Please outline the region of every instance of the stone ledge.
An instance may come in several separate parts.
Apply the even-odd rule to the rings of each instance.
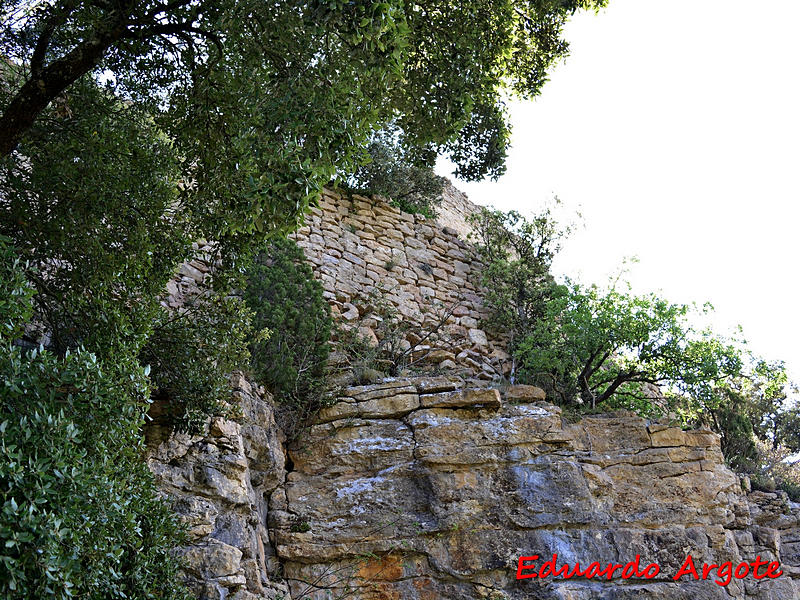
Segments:
[[[423,408],[460,408],[473,407],[499,409],[502,404],[500,394],[497,389],[489,388],[474,388],[468,389],[430,394],[420,395],[420,406]]]

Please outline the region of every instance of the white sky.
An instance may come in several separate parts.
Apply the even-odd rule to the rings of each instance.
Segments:
[[[716,307],[715,329],[724,334],[740,323],[752,350],[769,359],[784,359],[796,380],[800,380],[800,311],[797,261],[800,257],[800,39],[800,0],[685,0],[610,0],[610,6],[599,14],[576,14],[566,31],[572,54],[556,68],[538,100],[512,105],[513,137],[507,172],[498,182],[456,183],[474,202],[530,214],[556,194],[570,210],[580,207],[586,226],[567,241],[553,268],[585,283],[605,283],[626,256],[640,258],[628,276],[636,292],[658,291],[675,302],[710,302]],[[450,169],[442,162],[438,171],[445,175]]]

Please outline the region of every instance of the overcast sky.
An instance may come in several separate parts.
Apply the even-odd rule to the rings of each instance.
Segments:
[[[513,139],[506,175],[496,182],[456,183],[474,202],[531,213],[556,194],[571,211],[580,206],[586,226],[567,241],[554,269],[586,283],[605,283],[626,257],[639,257],[629,276],[636,292],[661,291],[670,301],[711,303],[716,307],[715,328],[724,333],[740,323],[752,349],[769,359],[785,359],[795,379],[800,379],[800,331],[798,267],[800,256],[800,54],[800,0],[766,0],[757,3],[738,0],[612,0],[600,14],[576,14],[566,31],[572,54],[556,67],[538,100],[512,105]],[[444,175],[449,170],[444,162],[439,169]]]

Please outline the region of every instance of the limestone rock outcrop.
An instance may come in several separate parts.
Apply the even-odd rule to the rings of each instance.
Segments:
[[[188,545],[179,550],[187,566],[187,578],[191,590],[204,600],[267,600],[289,599],[288,588],[280,578],[281,567],[267,528],[270,495],[284,485],[286,474],[284,439],[275,422],[273,407],[267,395],[238,374],[233,377],[233,401],[240,414],[235,421],[218,417],[210,420],[203,435],[170,433],[154,423],[145,431],[149,450],[148,463],[162,492],[171,500],[176,510],[188,527]]]
[[[189,564],[188,574],[202,598],[369,599],[571,599],[792,599],[800,596],[800,509],[781,493],[747,492],[741,479],[724,466],[717,436],[708,430],[686,431],[624,413],[586,417],[576,424],[565,421],[558,407],[542,401],[540,390],[528,387],[493,388],[480,381],[441,376],[407,378],[348,388],[302,437],[285,449],[274,421],[269,399],[238,376],[236,397],[243,407],[240,422],[213,420],[206,435],[153,438],[151,465],[163,489],[174,497],[191,530],[191,545],[182,550]],[[557,552],[560,564],[625,563],[640,555],[641,564],[657,563],[661,573],[652,579],[515,579],[519,556],[549,557]],[[676,583],[672,578],[688,554],[699,564],[761,559],[780,561],[784,574],[776,579],[734,579],[726,586],[685,576]]]
[[[625,413],[591,416],[573,424],[533,386],[494,386],[509,367],[505,344],[480,328],[486,314],[476,282],[481,268],[464,240],[471,205],[464,196],[449,188],[439,223],[403,213],[382,201],[326,191],[297,237],[337,317],[369,338],[379,320],[367,298],[380,283],[390,303],[410,325],[405,343],[426,355],[444,376],[383,379],[378,371],[368,385],[345,388],[298,439],[288,445],[276,424],[270,396],[239,374],[233,376],[232,419],[211,419],[202,435],[171,434],[156,421],[147,428],[150,469],[188,527],[189,539],[179,551],[185,559],[187,581],[201,600],[635,600],[791,600],[800,598],[800,508],[783,493],[750,492],[749,482],[725,468],[717,436],[708,430],[688,431]],[[545,561],[556,553],[559,565],[624,564],[638,557],[642,566],[657,564],[661,571],[652,577],[516,579],[519,557],[536,555]],[[757,560],[779,561],[784,572],[779,578],[734,578],[725,586],[716,584],[717,577],[672,579],[689,554],[699,566]],[[178,309],[201,290],[215,259],[214,247],[200,242],[196,259],[184,265],[170,285],[164,305]],[[423,335],[432,310],[446,309],[445,334],[434,342]]]

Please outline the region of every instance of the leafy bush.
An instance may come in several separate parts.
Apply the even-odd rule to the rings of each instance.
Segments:
[[[88,597],[186,598],[171,551],[181,541],[180,530],[173,514],[158,496],[150,473],[143,460],[139,429],[143,423],[143,406],[149,392],[143,372],[106,370],[93,355],[81,350],[60,358],[46,351],[25,351],[5,344],[0,353],[3,387],[0,402],[0,555],[0,596],[9,599]]]
[[[24,325],[30,321],[33,312],[32,307],[32,299],[35,291],[26,277],[26,267],[18,257],[8,238],[0,235],[0,339],[12,341],[23,335]]]
[[[554,281],[550,273],[551,263],[560,246],[560,241],[570,233],[570,227],[560,228],[554,219],[551,211],[548,207],[529,221],[516,211],[506,212],[485,208],[481,208],[467,218],[473,230],[469,235],[478,259],[484,264],[479,282],[485,290],[484,302],[491,312],[485,323],[486,327],[509,337],[509,349],[514,358],[521,341],[534,325],[544,317],[547,305],[555,290]],[[513,381],[517,375],[517,363],[515,358],[511,375]]]
[[[419,213],[429,217],[435,216],[437,206],[441,202],[445,179],[435,174],[431,166],[415,160],[398,142],[396,133],[390,129],[375,135],[367,147],[369,162],[359,167],[349,180],[348,185],[355,190],[367,194],[376,194],[389,199],[392,204],[409,213]]]
[[[204,423],[207,415],[224,413],[225,402],[230,396],[229,374],[247,364],[249,357],[247,348],[252,332],[250,321],[252,315],[241,298],[209,291],[184,300],[184,305],[176,311],[163,310],[140,356],[142,362],[151,366],[151,381],[159,400],[165,401],[170,420],[179,430],[197,431]]]
[[[28,275],[36,290],[33,313],[24,320],[36,322],[38,333],[29,328],[34,346],[41,342],[58,355],[82,347],[107,363],[133,361],[150,365],[152,381],[158,394],[168,398],[179,426],[197,426],[209,414],[217,411],[227,391],[227,373],[246,362],[246,330],[249,317],[227,293],[237,282],[236,269],[214,268],[215,290],[194,299],[192,306],[180,311],[167,311],[159,302],[178,265],[192,255],[192,239],[201,236],[202,224],[174,183],[180,176],[173,146],[143,109],[122,103],[90,81],[80,81],[74,86],[69,119],[52,119],[43,124],[43,134],[25,142],[26,162],[0,161],[0,178],[7,186],[0,195],[0,235],[6,234],[34,269]]]
[[[176,599],[186,598],[171,551],[182,539],[177,520],[157,494],[152,477],[142,458],[141,428],[149,392],[145,371],[132,362],[105,365],[94,355],[80,349],[60,357],[46,350],[27,351],[12,343],[21,326],[19,317],[29,314],[31,291],[18,262],[9,260],[8,249],[1,244],[0,289],[5,300],[0,306],[0,322],[7,324],[0,336],[0,533],[0,596],[9,600],[37,598],[143,598]]]
[[[715,406],[715,389],[717,382],[740,373],[742,363],[739,351],[734,345],[705,331],[696,331],[688,321],[692,307],[671,303],[654,295],[637,296],[614,289],[606,290],[573,284],[559,287],[547,305],[543,318],[534,323],[519,345],[517,355],[523,377],[546,387],[565,403],[579,400],[593,408],[599,404],[632,409],[644,415],[665,408],[655,406],[646,385],[663,386],[668,394],[681,400],[676,409],[691,419],[699,409]]]
[[[192,228],[185,218],[175,214],[177,164],[172,147],[144,112],[131,105],[124,106],[89,80],[76,83],[68,119],[49,119],[37,136],[25,143],[26,161],[0,161],[0,180],[4,185],[0,200],[0,235],[8,236],[22,257],[36,269],[29,275],[37,292],[34,302],[36,320],[43,326],[48,347],[58,353],[81,346],[101,357],[137,353],[149,334],[160,308],[158,300],[174,270],[191,252]]]
[[[258,331],[268,330],[268,335],[261,335],[250,345],[251,365],[255,377],[274,393],[277,400],[295,407],[306,413],[312,412],[322,401],[326,385],[326,371],[332,323],[329,305],[323,297],[321,284],[315,280],[301,250],[292,240],[276,239],[265,246],[249,270],[245,298],[247,305],[253,313],[253,326]]]

